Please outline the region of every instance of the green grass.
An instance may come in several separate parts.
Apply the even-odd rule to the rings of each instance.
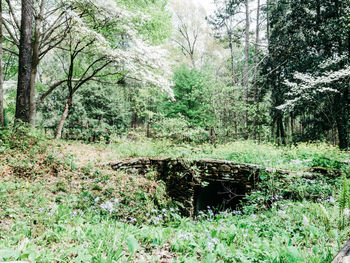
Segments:
[[[157,255],[153,251],[160,251],[171,258],[173,262],[330,262],[350,232],[350,227],[339,230],[338,208],[337,204],[326,202],[319,203],[307,202],[277,201],[272,209],[239,215],[224,213],[214,216],[207,214],[196,220],[181,217],[169,210],[153,211],[153,218],[170,218],[170,220],[159,220],[144,224],[122,222],[122,218],[116,219],[98,206],[76,207],[82,197],[78,195],[64,194],[58,203],[47,197],[47,190],[44,185],[28,183],[24,180],[10,181],[0,184],[1,209],[0,218],[6,222],[1,224],[0,237],[0,260],[24,260],[28,259],[32,262],[157,262]]]
[[[24,149],[2,147],[0,158],[0,261],[25,260],[32,262],[159,262],[161,258],[173,262],[300,262],[331,262],[350,233],[350,218],[342,216],[337,200],[342,179],[332,179],[320,178],[311,180],[294,177],[290,183],[280,182],[272,175],[267,175],[258,189],[247,198],[240,212],[224,212],[214,215],[210,209],[195,220],[178,215],[176,208],[167,196],[164,184],[155,180],[153,172],[142,176],[134,174],[130,175],[113,171],[105,164],[114,159],[141,156],[197,158],[214,158],[231,160],[236,162],[253,163],[269,167],[297,170],[305,170],[314,165],[336,169],[340,161],[349,160],[349,153],[341,152],[336,148],[325,144],[301,144],[295,147],[279,147],[268,144],[257,144],[253,142],[236,142],[214,147],[210,145],[175,145],[166,141],[141,140],[133,142],[120,140],[108,145],[85,145],[74,142],[61,142],[52,151],[30,144]],[[290,201],[281,197],[289,196]],[[348,167],[342,166],[345,172]]]
[[[143,138],[143,139],[132,142],[125,140],[119,140],[108,146],[119,158],[136,157],[167,157],[196,159],[201,158],[223,159],[233,161],[239,163],[249,163],[258,164],[267,167],[294,170],[304,170],[308,168],[322,164],[322,160],[327,159],[338,161],[350,160],[350,154],[345,152],[341,152],[338,148],[324,143],[317,143],[313,144],[307,143],[302,143],[296,146],[290,146],[280,147],[272,144],[264,143],[260,144],[252,141],[238,141],[216,146],[206,144],[194,146],[186,144],[174,144],[166,140],[160,141],[156,141]]]

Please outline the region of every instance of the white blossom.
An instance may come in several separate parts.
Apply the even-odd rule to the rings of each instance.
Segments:
[[[290,90],[286,94],[288,98],[284,103],[275,108],[284,111],[291,111],[297,106],[301,103],[310,102],[316,102],[316,96],[323,94],[333,94],[341,92],[337,89],[330,87],[335,83],[350,77],[350,65],[345,66],[339,70],[335,70],[324,71],[326,68],[331,66],[340,62],[344,59],[344,56],[340,56],[333,59],[329,59],[319,65],[320,70],[323,73],[317,72],[313,75],[306,73],[302,73],[298,72],[294,73],[293,77],[295,81],[285,80],[284,83]]]
[[[79,15],[78,11],[70,10],[69,13],[74,24],[71,34],[75,36],[74,41],[79,42],[92,43],[89,47],[91,53],[97,56],[104,57],[111,61],[111,66],[113,66],[127,78],[138,81],[145,86],[149,85],[158,87],[173,99],[172,82],[169,80],[172,79],[172,73],[168,51],[162,46],[154,46],[149,44],[138,35],[135,23],[144,23],[150,18],[142,13],[132,13],[120,6],[117,6],[116,2],[112,0],[69,0],[71,4],[77,4],[82,5],[86,8],[96,9],[94,20],[107,21],[113,24],[117,28],[116,32],[111,32],[118,37],[123,36],[123,43],[118,43],[119,39],[108,39],[103,35],[95,30],[92,26]]]

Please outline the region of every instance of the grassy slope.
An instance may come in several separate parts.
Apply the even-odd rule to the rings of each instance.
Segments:
[[[340,218],[337,204],[326,200],[330,192],[334,197],[337,192],[334,185],[327,185],[322,182],[307,182],[297,187],[321,193],[321,199],[316,202],[279,200],[274,202],[271,209],[256,209],[266,196],[258,193],[250,201],[244,211],[244,215],[236,215],[224,213],[218,216],[204,215],[202,219],[195,221],[181,217],[172,209],[161,182],[155,182],[152,172],[144,177],[119,173],[110,170],[107,164],[117,158],[140,156],[165,156],[195,158],[203,157],[228,159],[233,161],[255,163],[270,167],[301,170],[305,169],[315,162],[327,162],[327,158],[341,160],[347,160],[349,156],[323,144],[315,145],[302,145],[292,148],[278,148],[271,145],[257,145],[251,142],[237,142],[215,148],[208,145],[193,147],[184,145],[175,146],[167,142],[154,142],[150,141],[134,142],[119,141],[112,145],[89,145],[61,142],[52,144],[51,150],[36,150],[22,151],[3,149],[0,158],[0,260],[28,259],[33,262],[212,262],[330,262],[350,232],[349,226],[339,231]]]
[[[127,157],[150,156],[180,157],[185,158],[209,158],[230,160],[240,163],[249,163],[258,164],[267,167],[294,170],[304,170],[311,166],[316,165],[328,158],[334,160],[342,161],[350,159],[350,153],[341,152],[335,147],[330,146],[324,143],[310,144],[305,143],[290,147],[278,147],[272,144],[259,144],[252,141],[241,141],[229,143],[215,147],[208,144],[197,146],[191,146],[186,144],[180,145],[174,145],[167,141],[140,140],[142,141],[130,142],[121,140],[109,146],[109,149],[113,151],[119,158]]]

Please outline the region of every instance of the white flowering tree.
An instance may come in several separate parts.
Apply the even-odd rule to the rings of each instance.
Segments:
[[[65,76],[61,84],[65,83],[68,89],[68,95],[64,110],[57,128],[56,138],[60,138],[62,133],[63,126],[73,102],[73,96],[78,90],[90,81],[95,81],[110,84],[116,84],[122,80],[129,79],[137,80],[144,85],[153,85],[159,87],[165,92],[172,96],[171,84],[168,79],[171,79],[171,70],[168,62],[166,50],[159,46],[152,46],[140,38],[137,31],[135,29],[134,18],[142,16],[140,13],[131,13],[124,9],[117,6],[113,0],[95,1],[97,0],[71,0],[72,9],[70,11],[73,25],[68,36],[59,49],[61,50],[57,55],[61,63]],[[143,20],[148,20],[146,15]],[[48,92],[53,91],[50,88]]]
[[[311,111],[315,112],[317,109],[323,115],[323,119],[328,120],[330,126],[335,125],[337,128],[341,148],[348,148],[349,110],[350,66],[347,62],[347,55],[343,55],[335,58],[329,59],[320,64],[317,71],[312,74],[295,72],[293,76],[293,80],[285,80],[284,84],[289,88],[289,92],[286,93],[286,99],[283,104],[280,105],[276,108],[285,112],[302,111]]]

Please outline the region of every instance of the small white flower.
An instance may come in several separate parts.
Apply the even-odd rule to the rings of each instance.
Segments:
[[[210,242],[209,241],[207,246],[209,251],[213,251],[214,249],[214,244]]]
[[[324,201],[331,203],[334,203],[335,201],[335,199],[331,196],[329,197]]]
[[[343,210],[343,214],[346,216],[350,216],[350,210],[347,208],[346,208]]]
[[[309,220],[304,214],[303,216],[303,223],[305,226],[309,226]]]
[[[183,233],[185,234],[181,234],[177,237],[180,239],[189,240],[194,236],[190,233]]]
[[[111,213],[115,210],[112,202],[108,201],[106,202],[101,204],[100,207],[101,209],[109,211],[109,213]]]

